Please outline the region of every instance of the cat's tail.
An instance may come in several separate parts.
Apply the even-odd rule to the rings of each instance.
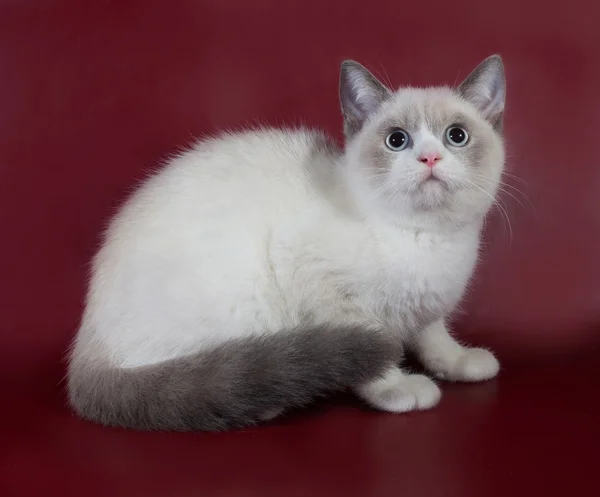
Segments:
[[[111,367],[73,355],[68,372],[68,392],[71,405],[83,417],[105,425],[150,430],[192,430],[215,431],[255,424],[283,410],[304,405],[321,395],[361,384],[382,375],[386,368],[399,359],[399,345],[393,336],[380,330],[369,330],[356,326],[316,326],[233,340],[195,355],[150,366],[126,369]]]

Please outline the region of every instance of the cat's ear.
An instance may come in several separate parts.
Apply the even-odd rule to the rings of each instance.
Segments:
[[[492,55],[479,64],[475,70],[468,76],[458,88],[458,93],[468,101],[477,107],[481,115],[493,125],[497,129],[501,130],[505,103],[506,87],[503,61],[499,55]]]
[[[367,118],[391,95],[391,91],[381,83],[365,68],[360,64],[351,60],[345,60],[341,66],[339,92],[341,107],[344,119],[344,130],[347,140],[353,137],[362,127]]]

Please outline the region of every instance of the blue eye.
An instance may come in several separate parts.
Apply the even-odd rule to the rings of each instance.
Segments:
[[[458,147],[464,146],[468,142],[469,138],[468,132],[463,128],[459,126],[450,126],[446,131],[446,139],[450,145]]]
[[[407,132],[401,129],[397,129],[392,132],[386,137],[385,143],[388,148],[393,151],[400,151],[405,149],[409,144],[410,138]]]

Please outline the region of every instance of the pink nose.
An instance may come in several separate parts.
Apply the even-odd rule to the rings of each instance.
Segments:
[[[421,162],[425,164],[429,167],[433,167],[437,161],[441,159],[440,155],[434,152],[435,153],[431,153],[423,154],[417,159]]]

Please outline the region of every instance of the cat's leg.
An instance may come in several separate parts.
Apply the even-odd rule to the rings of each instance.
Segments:
[[[431,372],[438,378],[453,381],[473,382],[486,380],[495,377],[499,370],[499,363],[493,354],[486,349],[465,347],[456,341],[449,333],[443,321],[439,320],[418,333],[416,344],[416,353],[424,367]]]
[[[389,412],[399,413],[417,410],[424,410],[436,406],[441,396],[440,390],[436,384],[426,376],[417,374],[406,374],[399,367],[394,365],[389,368],[382,377],[370,381],[355,388],[357,395],[374,408]]]

